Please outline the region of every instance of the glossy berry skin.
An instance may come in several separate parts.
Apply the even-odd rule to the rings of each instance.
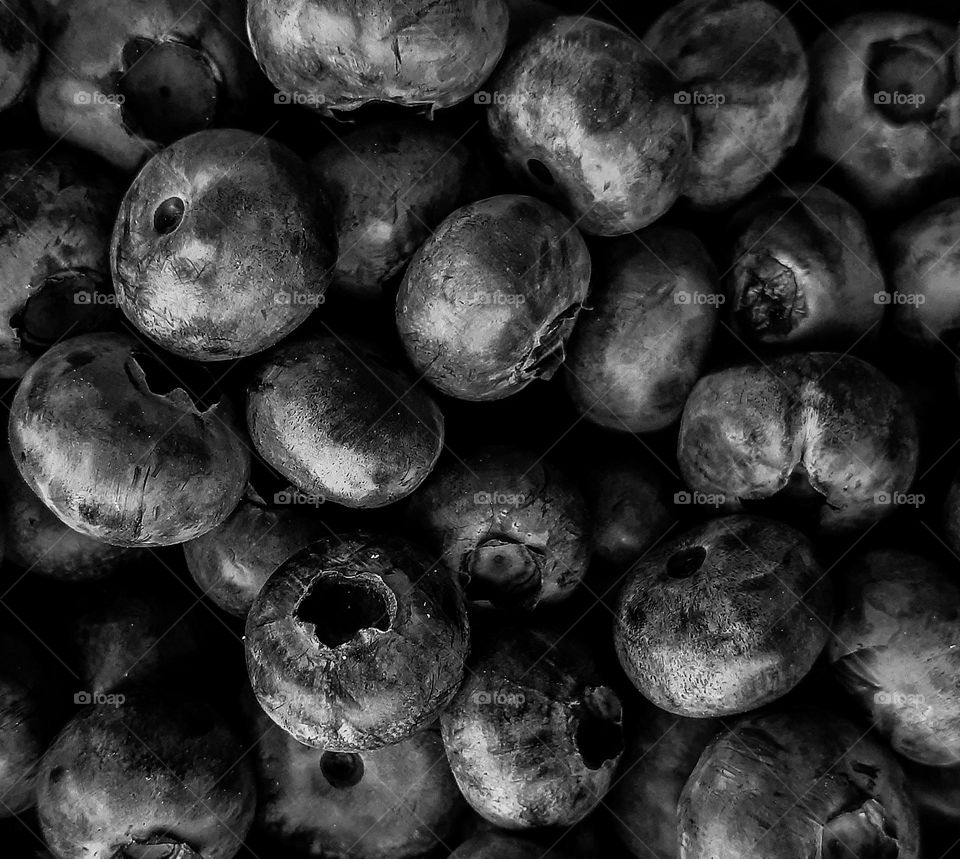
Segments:
[[[549,205],[531,197],[509,193],[464,206],[448,216],[415,255],[406,272],[397,297],[396,318],[401,340],[411,362],[427,381],[450,396],[473,401],[497,400],[518,392],[535,379],[549,379],[563,360],[564,348],[588,292],[591,264],[584,240],[568,220]]]
[[[237,853],[253,819],[256,800],[252,769],[237,738],[206,705],[181,700],[176,702],[145,698],[135,701],[129,698],[123,705],[105,704],[85,708],[68,723],[44,755],[38,779],[38,812],[44,839],[58,859],[113,859],[119,848],[158,844],[168,845],[173,856],[176,844],[188,849],[184,859],[230,859]]]
[[[253,0],[247,6],[247,28],[255,56],[285,102],[302,103],[327,115],[333,110],[350,111],[372,102],[385,102],[412,107],[445,108],[469,98],[493,71],[506,43],[508,16],[505,0],[322,0],[313,3],[302,0]]]
[[[731,326],[736,335],[755,349],[824,348],[842,350],[877,339],[886,304],[884,276],[865,221],[851,204],[826,188],[796,182],[744,207],[739,216],[743,223],[732,250],[732,270],[726,284]]]
[[[678,806],[680,855],[686,859],[740,857],[744,859],[804,859],[813,855],[895,856],[899,859],[916,859],[920,855],[917,816],[903,772],[893,755],[848,720],[828,712],[803,710],[750,716],[732,724],[706,748],[682,792]]]
[[[266,87],[243,37],[243,4],[234,0],[216,0],[197,6],[186,0],[131,0],[119,6],[110,0],[81,0],[55,4],[47,45],[59,61],[46,64],[39,77],[36,99],[38,117],[46,134],[92,152],[123,171],[131,174],[150,156],[177,139],[212,126],[231,126],[245,119],[249,102]]]
[[[612,25],[592,18],[562,16],[550,20],[510,52],[491,83],[497,97],[489,109],[488,120],[492,137],[513,175],[566,213],[584,233],[620,236],[648,225],[664,214],[678,198],[687,173],[691,151],[690,107],[677,103],[673,78],[639,41]]]
[[[226,521],[203,536],[184,544],[184,555],[189,572],[206,597],[222,609],[239,618],[245,618],[258,592],[274,570],[295,553],[321,537],[329,536],[330,532],[313,508],[276,503],[277,499],[296,501],[301,495],[291,491],[279,493],[272,499],[264,499],[251,487],[235,510]]]
[[[905,500],[918,466],[918,434],[916,418],[902,391],[873,366],[850,355],[818,352],[785,355],[761,365],[748,365],[719,370],[698,380],[685,406],[677,444],[681,474],[690,489],[716,499],[717,504],[730,511],[741,510],[744,502],[768,500],[793,516],[806,517],[820,533],[842,533],[862,529],[895,511]]]
[[[292,150],[268,138],[231,128],[194,133],[165,148],[144,166],[124,196],[112,237],[111,262],[117,301],[122,312],[142,333],[171,353],[197,361],[221,361],[251,355],[273,346],[304,322],[320,304],[333,275],[338,245],[329,204],[306,164]]]
[[[573,825],[595,808],[612,782],[622,749],[621,705],[614,691],[600,682],[582,646],[551,631],[511,625],[493,613],[476,632],[466,678],[455,699],[441,715],[442,736],[450,764],[461,791],[475,811],[493,824],[510,830]]]
[[[0,379],[18,379],[46,349],[64,337],[112,329],[119,320],[111,288],[109,264],[109,237],[123,191],[117,176],[81,153],[65,149],[47,153],[37,150],[13,150],[0,153],[0,192],[4,204],[0,209]]]
[[[467,597],[472,601],[489,602],[497,606],[530,609],[540,604],[558,603],[570,597],[582,580],[590,557],[589,521],[583,499],[572,478],[564,470],[526,450],[490,446],[462,459],[445,462],[410,500],[408,511],[411,525],[423,535],[424,543],[443,555],[444,562],[465,584]]]
[[[646,433],[663,429],[678,420],[689,392],[703,371],[719,318],[718,277],[709,254],[697,237],[685,230],[656,226],[598,246],[598,259],[588,306],[582,311],[570,342],[563,378],[576,409],[594,424],[620,432]]]
[[[724,716],[756,709],[784,695],[806,675],[825,645],[833,610],[832,590],[813,554],[813,546],[799,531],[779,522],[748,516],[718,518],[695,528],[637,562],[623,584],[615,628],[615,642],[620,663],[630,680],[647,699],[674,714],[697,718]]]
[[[363,752],[332,752],[305,746],[273,724],[261,710],[252,722],[251,733],[257,741],[254,756],[259,788],[259,802],[255,826],[257,834],[305,859],[325,859],[331,855],[351,859],[414,859],[453,841],[467,807],[452,777],[437,728],[431,725],[399,743]]]
[[[181,381],[188,367],[172,372],[136,340],[125,334],[93,334],[66,340],[47,352],[25,375],[14,399],[9,422],[11,451],[25,481],[41,499],[64,523],[88,536],[120,546],[161,546],[191,540],[222,522],[238,503],[249,474],[250,453],[235,423],[231,405],[223,398],[210,403],[187,392]],[[212,380],[206,377],[193,387],[214,397]]]
[[[376,508],[391,504],[409,495],[425,480],[440,456],[444,437],[444,418],[431,396],[380,350],[361,340],[328,335],[287,343],[269,355],[256,370],[247,390],[247,424],[254,446],[269,465],[318,502],[329,501],[353,508]]]
[[[896,753],[922,764],[933,766],[952,766],[960,763],[960,697],[952,680],[960,669],[960,591],[949,570],[913,552],[875,550],[855,556],[838,577],[838,610],[827,652],[836,677],[857,702]]]
[[[643,42],[674,77],[678,97],[692,105],[693,150],[682,193],[696,208],[714,210],[729,206],[753,191],[799,139],[807,102],[809,72],[805,49],[789,18],[776,5],[758,0],[681,0],[660,16],[643,36]]]
[[[484,163],[468,142],[460,140],[453,131],[423,121],[397,120],[356,126],[321,148],[309,162],[331,204],[336,221],[340,247],[330,297],[368,302],[385,298],[385,288],[400,274],[421,244],[444,218],[460,206],[485,195],[481,192],[492,182]]]
[[[955,27],[906,11],[878,11],[853,15],[839,22],[815,41],[810,50],[811,82],[808,148],[811,153],[835,164],[866,209],[892,213],[915,204],[960,177],[954,149],[960,146],[960,91],[956,86]]]
[[[262,708],[278,725],[307,746],[342,752],[367,751],[402,741],[430,723],[449,702],[462,681],[470,636],[463,596],[450,576],[431,556],[402,538],[353,533],[340,538],[321,540],[293,556],[272,575],[257,596],[246,620],[245,645],[247,667],[253,689]]]
[[[5,557],[10,564],[30,574],[65,581],[89,581],[106,577],[137,565],[138,550],[116,546],[80,533],[62,522],[41,500],[23,479],[7,449],[0,452],[0,520],[5,528]]]
[[[960,345],[960,300],[955,285],[960,274],[960,249],[955,244],[955,237],[960,226],[960,198],[953,197],[935,204],[898,226],[890,235],[891,257],[890,287],[893,299],[889,311],[893,329],[898,337],[913,346],[928,350],[945,347],[954,350]]]

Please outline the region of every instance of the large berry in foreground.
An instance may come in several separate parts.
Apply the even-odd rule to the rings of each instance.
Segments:
[[[189,701],[148,698],[86,708],[70,721],[43,756],[38,777],[38,813],[44,838],[58,859],[113,859],[117,856],[175,856],[179,859],[229,859],[237,853],[253,819],[256,801],[252,770],[240,742],[208,706]]]
[[[353,508],[373,508],[391,504],[414,492],[434,467],[444,444],[444,419],[431,397],[381,351],[360,340],[330,336],[321,336],[284,345],[264,359],[247,388],[247,425],[254,444],[265,460],[297,487],[320,502],[327,500]]]
[[[911,500],[908,494],[918,462],[917,418],[901,390],[871,365],[853,356],[822,352],[786,355],[767,364],[732,367],[704,376],[693,389],[684,409],[678,444],[678,458],[683,479],[692,490],[711,496],[730,511],[741,509],[744,502],[765,500],[794,516],[808,517],[823,532],[836,533],[864,528]]]
[[[91,334],[65,341],[47,352],[23,378],[12,405],[9,423],[11,452],[26,483],[61,520],[80,533],[120,546],[161,546],[193,540],[223,521],[239,502],[249,474],[250,454],[229,402],[215,394],[212,380],[203,372],[185,389],[190,368],[179,366],[167,355],[162,362],[146,347],[125,334]]]
[[[613,690],[601,683],[583,644],[549,630],[516,626],[492,613],[478,625],[466,678],[453,703],[440,715],[444,744],[457,783],[472,807],[488,821],[511,830],[574,824],[596,807],[613,781],[617,764],[623,749],[620,702]]]
[[[644,696],[669,712],[691,717],[718,717],[755,709],[784,695],[806,675],[826,643],[832,612],[832,595],[828,580],[814,558],[812,545],[801,533],[782,523],[750,516],[734,516],[711,520],[635,563],[623,587],[615,629],[615,642],[623,670]]]
[[[890,857],[916,859],[920,855],[917,816],[903,772],[892,754],[847,720],[826,712],[806,710],[798,712],[777,712],[750,717],[733,724],[707,747],[680,796],[680,855],[686,859],[804,859],[808,857]]]
[[[226,360],[252,354],[273,346],[300,324],[321,304],[337,257],[337,241],[329,206],[318,184],[311,179],[307,165],[282,144],[247,132],[228,129],[197,133],[173,144],[147,163],[126,193],[113,235],[111,257],[117,300],[122,311],[142,332],[169,351],[194,360]]]
[[[554,208],[532,197],[511,194],[494,197],[462,207],[446,218],[415,255],[407,270],[397,298],[396,319],[403,345],[415,368],[432,384],[450,396],[477,401],[500,399],[521,390],[535,379],[549,379],[563,361],[565,345],[588,292],[591,264],[586,244],[573,225]]]
[[[672,206],[681,192],[691,155],[690,108],[677,102],[675,79],[639,41],[608,23],[581,16],[554,18],[511,52],[492,82],[495,98],[489,113],[490,131],[511,172],[565,212],[584,232],[602,235],[623,235],[652,223]]]
[[[493,70],[506,43],[508,12],[503,0],[311,0],[250,0],[247,11],[247,28],[254,53],[270,80],[281,92],[281,101],[308,106],[325,113],[335,110],[352,110],[371,102],[390,102],[406,106],[447,107],[469,98]]]
[[[300,742],[318,748],[347,752],[375,749],[403,740],[431,722],[456,693],[462,679],[469,642],[468,623],[462,595],[446,569],[434,565],[432,557],[401,538],[356,534],[322,540],[293,556],[274,573],[257,596],[247,618],[245,640],[247,666],[254,692],[267,715]]]

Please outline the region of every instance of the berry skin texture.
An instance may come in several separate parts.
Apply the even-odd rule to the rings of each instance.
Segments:
[[[126,317],[145,335],[171,353],[196,361],[223,361],[255,354],[275,345],[306,320],[321,302],[333,275],[338,245],[329,203],[305,162],[283,144],[248,132],[222,129],[200,132],[181,139],[152,158],[139,173],[124,197],[111,242],[111,263],[118,305]]]
[[[810,49],[811,82],[808,151],[834,165],[853,189],[865,210],[895,213],[923,201],[949,183],[955,184],[960,175],[955,150],[960,148],[960,94],[954,74],[956,29],[932,19],[906,12],[879,11],[849,16],[819,36]]]
[[[406,353],[416,369],[428,382],[449,396],[472,401],[498,400],[518,392],[536,379],[550,379],[563,361],[564,349],[588,291],[591,267],[590,255],[582,236],[564,216],[543,201],[510,193],[464,206],[449,215],[417,252],[406,271],[396,302],[396,321]]]
[[[502,608],[532,609],[541,604],[555,604],[570,598],[584,577],[590,557],[590,522],[578,486],[564,470],[526,450],[491,445],[459,460],[448,461],[411,497],[408,506],[409,521],[431,549],[442,554],[445,563],[465,584],[468,600],[489,603]]]
[[[454,843],[467,808],[447,764],[438,728],[431,726],[398,743],[365,752],[334,752],[306,747],[272,723],[253,702],[249,702],[258,712],[251,725],[251,734],[257,741],[254,756],[259,788],[259,801],[255,829],[273,843],[295,849],[296,856],[318,859],[334,856],[350,859],[410,859],[428,854],[442,844]]]
[[[709,255],[697,236],[684,230],[657,226],[602,245],[588,305],[581,313],[571,340],[563,378],[576,409],[594,424],[620,432],[645,433],[663,429],[678,420],[689,392],[704,370],[719,318],[718,276]]]
[[[310,96],[303,103],[328,116],[333,111],[351,111],[371,102],[387,102],[410,107],[445,108],[469,98],[490,75],[501,56],[507,39],[508,11],[504,0],[368,0],[252,0],[247,6],[247,29],[254,54],[270,81],[280,90],[283,98]]]
[[[678,806],[680,855],[686,859],[801,859],[812,856],[895,856],[899,859],[919,859],[918,817],[902,769],[891,753],[868,736],[861,727],[831,713],[811,709],[751,716],[733,723],[707,747],[682,791]]]
[[[947,570],[918,554],[902,551],[870,551],[853,558],[838,578],[838,610],[827,652],[835,676],[873,722],[877,730],[898,754],[924,765],[944,767],[960,764],[960,698],[954,680],[960,670],[960,590]]]
[[[643,37],[643,42],[672,75],[678,96],[692,105],[693,150],[682,193],[698,210],[718,210],[740,201],[757,187],[799,139],[807,104],[809,72],[805,49],[788,17],[776,5],[758,0],[682,0],[658,18]]]
[[[432,557],[402,538],[355,533],[316,542],[282,564],[261,589],[246,619],[245,646],[248,674],[261,708],[281,727],[305,745],[340,752],[367,751],[400,742],[430,723],[453,697],[462,680],[469,643],[469,627],[463,596],[447,570],[434,564]]]
[[[188,848],[183,859],[231,859],[238,851],[253,820],[256,796],[251,763],[244,758],[242,744],[207,705],[181,700],[175,703],[159,698],[128,699],[121,705],[108,704],[86,707],[67,724],[44,755],[38,777],[38,814],[44,839],[58,859],[113,859],[120,848],[159,844]]]
[[[472,653],[464,685],[440,719],[446,754],[461,791],[477,813],[497,826],[514,830],[575,824],[596,807],[613,781],[616,766],[623,749],[620,702],[613,690],[599,681],[583,647],[551,631],[512,626],[493,613],[475,633]]]
[[[713,520],[684,534],[636,563],[624,582],[613,636],[622,668],[636,688],[656,705],[678,715],[696,718],[719,717],[753,710],[784,695],[808,673],[826,643],[833,607],[830,584],[814,557],[812,544],[799,532],[786,524],[751,516],[733,516]]]
[[[430,473],[439,458],[444,442],[444,417],[428,392],[378,349],[358,339],[322,336],[285,344],[264,359],[247,387],[247,426],[255,448],[268,463],[308,496],[353,508],[378,508],[397,502],[414,491]]]
[[[648,225],[668,211],[680,194],[690,162],[692,140],[690,108],[674,99],[675,79],[637,40],[608,23],[582,16],[554,18],[510,53],[490,84],[498,96],[487,114],[491,135],[514,178],[557,206],[585,233],[610,236],[627,234]]]
[[[732,331],[754,348],[767,349],[817,348],[842,350],[877,339],[884,312],[884,275],[866,224],[854,207],[825,187],[796,183],[745,206],[739,215],[745,223],[732,248],[732,270],[726,285]]]
[[[238,504],[249,476],[250,455],[228,399],[215,399],[213,380],[199,368],[180,367],[166,355],[161,362],[148,348],[127,334],[91,334],[65,340],[44,354],[25,375],[14,398],[9,421],[11,452],[23,478],[49,509],[72,528],[98,540],[125,547],[172,545],[194,539],[222,522]],[[186,391],[182,380],[194,370],[200,375],[189,385],[204,396]]]
[[[45,153],[41,150],[19,149],[0,153],[0,191],[4,204],[0,209],[0,379],[19,379],[42,352],[65,337],[113,329],[120,318],[112,301],[109,261],[109,239],[123,187],[117,176],[91,158],[67,150]]]
[[[862,529],[894,512],[906,499],[919,462],[917,418],[901,390],[871,365],[850,355],[818,352],[785,355],[762,365],[737,366],[711,373],[699,379],[685,405],[678,442],[678,459],[683,480],[691,490],[713,496],[728,513],[741,510],[744,502],[762,500],[807,523],[820,534],[838,534]]]

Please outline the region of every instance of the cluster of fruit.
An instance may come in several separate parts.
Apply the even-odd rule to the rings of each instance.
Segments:
[[[672,859],[914,859],[947,855],[960,838],[960,453],[956,437],[960,351],[960,52],[955,13],[873,11],[807,20],[766,0],[681,0],[663,7],[514,0],[0,0],[0,376],[9,432],[0,451],[0,844],[11,859],[415,859],[573,859],[590,856]]]

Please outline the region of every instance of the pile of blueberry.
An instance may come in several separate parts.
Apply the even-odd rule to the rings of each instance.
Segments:
[[[175,0],[0,0],[0,396],[7,425],[0,462],[0,858],[31,859],[936,859],[960,852],[960,12],[936,0],[901,7],[776,0]]]

